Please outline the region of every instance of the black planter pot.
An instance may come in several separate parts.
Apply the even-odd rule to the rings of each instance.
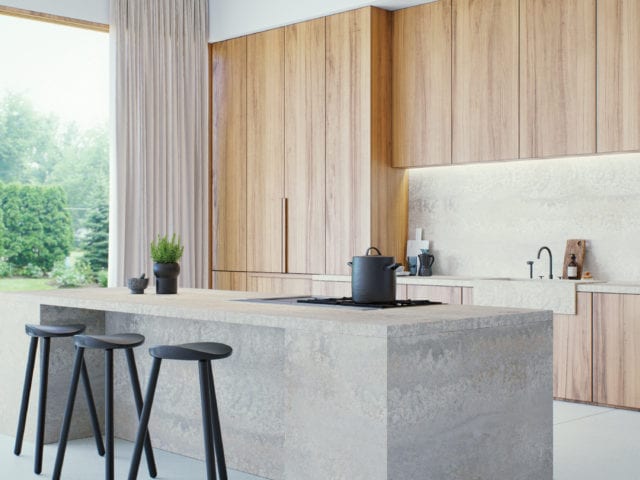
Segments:
[[[178,285],[178,276],[180,272],[180,265],[177,263],[154,263],[153,269],[156,281],[156,294],[176,294]]]

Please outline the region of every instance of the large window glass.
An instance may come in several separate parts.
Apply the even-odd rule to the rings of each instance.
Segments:
[[[108,140],[109,42],[108,33],[0,14],[0,240],[0,290],[29,290],[100,284],[106,285],[108,237],[109,144]]]

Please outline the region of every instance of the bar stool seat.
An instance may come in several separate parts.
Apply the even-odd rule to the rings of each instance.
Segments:
[[[76,335],[74,338],[76,349],[70,389],[64,416],[58,449],[52,478],[56,480],[60,479],[68,438],[80,371],[84,365],[83,358],[85,349],[100,349],[105,351],[105,441],[106,445],[105,462],[105,479],[114,480],[114,401],[113,350],[125,350],[137,414],[140,416],[143,407],[142,396],[133,349],[146,341],[143,335],[132,333],[124,333],[108,335]],[[147,432],[143,440],[150,477],[156,478],[157,472],[151,442]]]
[[[23,440],[36,355],[38,340],[40,340],[41,349],[40,366],[40,385],[35,443],[34,472],[39,475],[42,470],[44,436],[48,383],[50,344],[51,338],[70,337],[85,331],[86,326],[82,324],[47,325],[25,324],[25,333],[31,337],[24,383],[14,450],[15,455],[21,454]],[[86,400],[97,448],[99,454],[104,455],[105,451],[98,421],[95,404],[88,378],[86,368],[83,364],[81,371]]]
[[[225,344],[210,342],[197,342],[178,345],[165,345],[153,347],[149,349],[150,355],[156,358],[164,359],[193,361],[200,360],[213,360],[222,359],[228,357],[232,354],[232,348]]]
[[[136,480],[142,453],[143,443],[148,434],[148,425],[162,360],[189,360],[198,362],[199,371],[202,417],[207,476],[207,480],[216,480],[215,466],[217,462],[218,480],[228,480],[215,390],[211,365],[211,361],[228,357],[232,354],[232,348],[225,344],[210,342],[199,342],[176,345],[163,345],[150,348],[149,352],[153,360],[142,412],[134,446],[128,480]]]

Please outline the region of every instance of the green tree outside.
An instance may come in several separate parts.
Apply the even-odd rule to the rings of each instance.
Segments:
[[[109,211],[108,206],[103,205],[92,212],[87,221],[86,225],[89,231],[84,243],[84,258],[89,264],[91,268],[94,272],[107,269],[108,263],[109,217]]]
[[[2,211],[5,230],[5,257],[10,264],[19,267],[35,266],[46,272],[51,270],[55,262],[63,259],[69,254],[73,237],[65,192],[60,186],[44,186],[14,184],[0,184],[0,207]]]

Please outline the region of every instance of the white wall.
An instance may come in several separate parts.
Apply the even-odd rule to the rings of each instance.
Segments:
[[[418,169],[410,171],[409,196],[409,233],[414,232],[416,227],[425,227],[424,239],[431,239],[435,257],[434,274],[487,276],[528,277],[527,260],[535,260],[535,274],[548,275],[548,260],[545,252],[540,261],[536,260],[537,250],[544,245],[551,247],[554,258],[554,275],[561,275],[566,239],[587,238],[586,269],[591,271],[595,278],[603,280],[640,281],[640,153],[553,159]]]
[[[80,19],[105,24],[109,24],[109,0],[0,0],[0,5],[6,6],[72,18]]]
[[[210,42],[218,41],[306,20],[370,5],[392,10],[418,4],[427,3],[435,0],[267,0],[210,0],[209,14]]]

